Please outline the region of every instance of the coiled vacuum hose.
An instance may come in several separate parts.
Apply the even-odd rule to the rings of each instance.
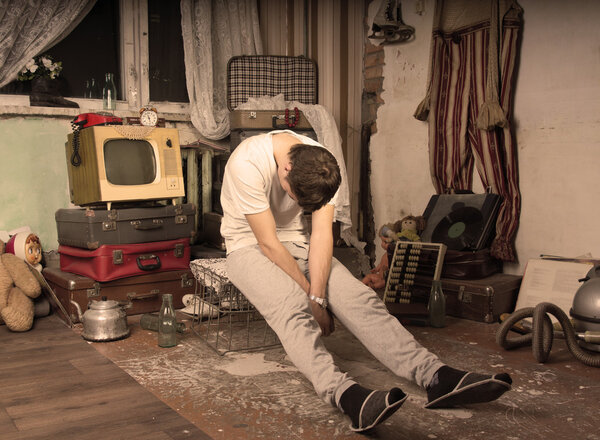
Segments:
[[[580,347],[577,341],[577,335],[567,315],[557,306],[551,303],[543,302],[534,307],[520,309],[511,314],[501,325],[496,334],[496,342],[502,347],[507,350],[531,344],[534,358],[541,363],[547,362],[552,345],[554,334],[552,323],[548,313],[555,315],[562,327],[568,349],[575,358],[586,365],[594,367],[600,367],[600,353],[592,353]],[[533,317],[532,333],[508,339],[507,335],[513,325],[526,317]]]

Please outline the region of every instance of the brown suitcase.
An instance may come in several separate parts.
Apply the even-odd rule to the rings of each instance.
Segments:
[[[442,287],[446,300],[446,315],[487,323],[497,322],[499,317],[503,313],[510,313],[514,310],[521,282],[522,276],[498,273],[488,277],[474,280],[458,280],[445,278],[441,279]],[[416,280],[412,293],[410,303],[406,304],[392,303],[386,303],[389,312],[399,317],[416,318],[427,316],[427,303],[431,286],[431,281]]]
[[[475,280],[464,280],[442,279],[442,288],[446,296],[446,310],[448,315],[489,323],[496,322],[501,314],[514,311],[515,306],[521,282],[522,276],[498,273],[488,277]]]
[[[68,319],[57,305],[53,303],[53,308],[58,315],[69,324],[69,317],[72,322],[79,322],[78,312],[75,305],[70,302],[75,301],[84,313],[90,301],[99,300],[103,297],[126,304],[131,302],[131,306],[126,308],[126,314],[132,315],[159,311],[162,301],[162,294],[168,293],[173,295],[173,304],[175,309],[183,307],[182,297],[186,294],[193,294],[195,287],[195,279],[190,269],[154,273],[115,280],[107,282],[97,282],[90,278],[62,271],[54,267],[43,268],[42,274],[69,316]]]

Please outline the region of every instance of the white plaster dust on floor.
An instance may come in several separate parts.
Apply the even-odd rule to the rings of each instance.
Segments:
[[[224,357],[222,365],[217,365],[215,368],[236,376],[253,376],[284,371],[298,371],[295,368],[275,362],[265,360],[265,353],[232,353]]]

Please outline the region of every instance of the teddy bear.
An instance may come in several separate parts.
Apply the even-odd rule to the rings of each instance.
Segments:
[[[40,283],[31,271],[26,261],[13,253],[5,252],[5,243],[0,239],[0,316],[9,329],[16,332],[22,332],[30,330],[33,324],[34,314],[34,299],[40,295],[42,290]]]

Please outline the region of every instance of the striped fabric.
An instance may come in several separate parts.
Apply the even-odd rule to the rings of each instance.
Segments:
[[[229,110],[234,110],[237,106],[246,102],[251,97],[273,96],[283,93],[285,101],[298,101],[304,104],[316,104],[318,95],[318,80],[316,64],[311,60],[305,57],[277,56],[236,56],[229,61],[227,72],[228,82],[227,86],[228,106]]]
[[[488,59],[488,49],[490,29],[489,20],[448,33],[434,29],[430,65],[431,70],[429,122],[430,171],[435,189],[439,194],[459,190],[472,190],[472,174],[475,165],[485,187],[503,197],[496,226],[496,235],[491,249],[492,255],[504,261],[515,261],[513,243],[519,221],[521,202],[518,180],[517,151],[511,131],[510,122],[503,128],[497,127],[488,131],[475,128],[475,123],[485,99]],[[520,26],[520,21],[505,19],[501,25],[499,54],[500,104],[509,121],[510,117],[513,79],[517,54],[517,42]]]

